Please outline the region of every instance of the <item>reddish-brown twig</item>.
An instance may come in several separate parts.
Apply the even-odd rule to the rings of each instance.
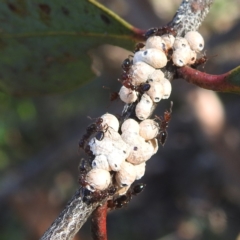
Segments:
[[[224,74],[218,75],[213,75],[202,72],[187,66],[177,69],[178,77],[182,78],[189,82],[194,84],[200,87],[210,90],[222,92],[236,93],[240,94],[240,78],[239,69],[234,69]]]
[[[107,214],[107,202],[103,203],[103,204],[96,208],[92,214],[92,219],[91,228],[92,236],[93,240],[107,240],[107,230],[106,226]]]

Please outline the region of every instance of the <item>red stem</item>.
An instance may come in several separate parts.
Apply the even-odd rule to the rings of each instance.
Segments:
[[[136,41],[146,41],[145,34],[146,30],[138,29],[140,28],[133,27],[132,31],[133,29],[133,36]]]
[[[222,92],[225,92],[240,93],[240,87],[239,83],[232,81],[229,77],[230,72],[224,73],[226,74],[217,75],[213,75],[202,72],[187,66],[183,66],[185,67],[179,68],[177,69],[178,77],[184,79],[190,83],[192,83],[200,87],[210,90]]]
[[[107,201],[100,206],[96,208],[92,214],[92,221],[91,228],[92,236],[93,240],[107,240],[107,230],[106,226],[107,214]]]

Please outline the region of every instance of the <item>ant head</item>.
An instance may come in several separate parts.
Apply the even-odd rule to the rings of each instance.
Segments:
[[[103,123],[103,119],[101,118],[97,118],[95,123],[98,125],[102,124]]]

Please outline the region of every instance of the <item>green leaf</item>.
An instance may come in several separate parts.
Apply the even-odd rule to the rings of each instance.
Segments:
[[[141,31],[135,28],[101,5],[93,0],[77,0],[73,1],[65,0],[0,0],[0,89],[8,93],[16,95],[33,95],[57,93],[69,91],[76,88],[89,81],[95,76],[91,69],[91,60],[87,53],[91,49],[105,43],[116,45],[129,49],[133,49],[134,41],[141,36]]]
[[[239,66],[225,74],[224,81],[226,86],[224,90],[226,91],[224,92],[228,92],[240,94],[240,66]]]

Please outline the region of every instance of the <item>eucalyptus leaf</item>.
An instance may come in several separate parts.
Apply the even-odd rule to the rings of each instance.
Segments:
[[[76,0],[72,1],[62,0],[15,0],[11,1],[0,0],[0,90],[19,96],[48,94],[65,92],[75,89],[93,79],[94,75],[91,69],[91,60],[88,55],[88,51],[93,48],[105,43],[116,45],[128,49],[133,49],[135,38],[141,38],[141,31],[135,28],[107,9],[98,3],[92,0]]]

